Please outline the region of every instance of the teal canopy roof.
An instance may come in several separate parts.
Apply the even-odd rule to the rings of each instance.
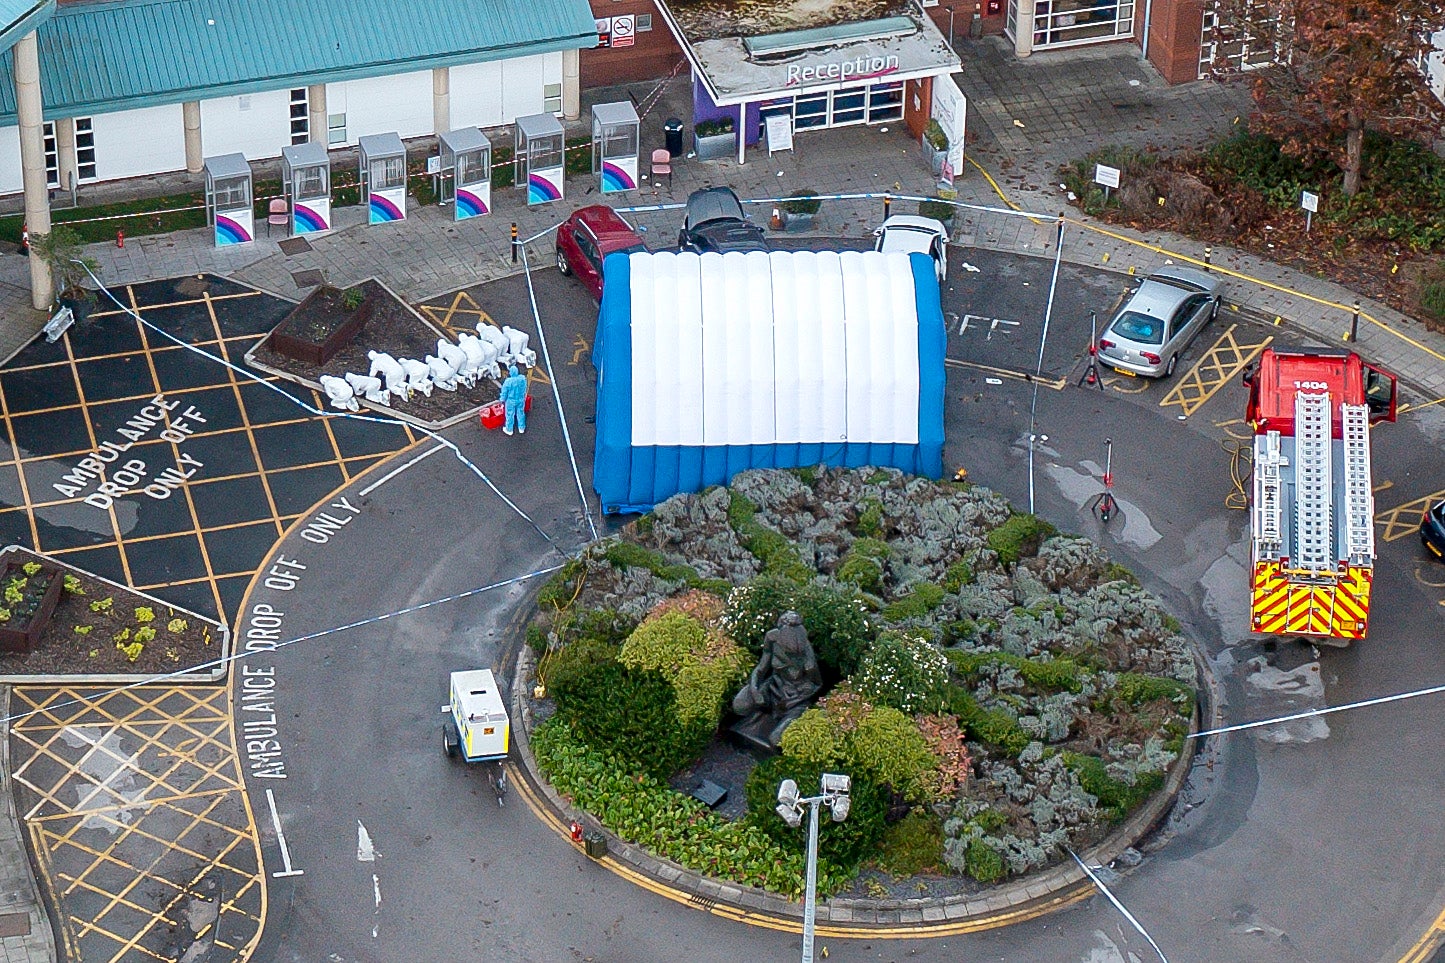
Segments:
[[[20,39],[53,14],[57,0],[0,0],[0,52],[7,51]]]
[[[61,5],[38,26],[42,95],[47,119],[92,114],[378,76],[594,46],[597,34],[588,0],[349,0],[327,3],[316,0],[111,0]],[[0,125],[15,124],[13,57],[0,56]],[[0,0],[0,16],[25,7],[19,0]]]

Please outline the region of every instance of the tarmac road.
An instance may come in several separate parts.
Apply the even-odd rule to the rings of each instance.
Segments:
[[[386,961],[432,959],[641,961],[787,959],[797,951],[797,935],[741,926],[663,899],[592,864],[530,813],[515,793],[498,809],[479,770],[446,761],[439,744],[446,675],[454,668],[500,664],[502,633],[526,590],[510,587],[268,652],[264,644],[236,673],[238,735],[245,736],[247,690],[270,698],[278,724],[279,757],[244,757],[268,875],[292,868],[304,874],[271,878],[262,960]],[[1175,813],[1140,866],[1113,886],[1174,963],[1194,961],[1372,961],[1398,958],[1440,911],[1434,896],[1443,886],[1437,701],[1418,700],[1209,740]],[[1437,683],[1440,589],[1418,578],[1418,545],[1410,537],[1382,543],[1370,640],[1346,652],[1266,645],[1244,638],[1246,518],[1223,507],[1230,488],[1223,440],[1242,407],[1242,393],[1228,384],[1184,421],[1158,403],[1167,386],[1123,384],[1103,391],[1039,387],[1034,489],[1037,510],[1061,528],[1098,537],[1167,601],[1199,642],[1219,684],[1221,714],[1232,723]],[[275,556],[304,565],[290,590],[256,587],[239,634],[282,611],[280,637],[291,638],[513,577],[560,561],[547,543],[444,451],[426,457],[363,497],[358,492],[432,446],[426,440],[341,493],[332,515],[355,518],[317,544],[294,529]],[[1075,960],[1099,963],[1152,958],[1149,946],[1097,896],[1049,917],[983,934],[909,941],[827,940],[831,960]],[[1033,384],[966,366],[949,370],[946,463],[1028,506],[1026,442]],[[459,426],[448,433],[565,550],[580,541],[576,493],[548,389],[533,389],[539,401],[525,439]],[[585,486],[591,457],[590,369],[575,351],[590,343],[592,302],[546,270],[536,280]],[[1050,262],[1025,257],[989,262],[969,252],[981,274],[957,274],[945,310],[1035,324],[1037,285],[1047,284]],[[1436,490],[1438,419],[1423,413],[1377,431],[1377,476],[1405,501]],[[1106,315],[1121,278],[1100,273],[1060,282],[1049,361],[1064,378],[1077,378],[1089,309]],[[1113,467],[1123,513],[1104,529],[1087,508],[1099,489],[1104,437],[1115,440]],[[512,278],[480,296],[498,324],[526,321],[524,287]],[[982,364],[1038,351],[978,344],[953,326],[948,355]],[[270,826],[267,789],[271,789],[288,852]],[[1213,329],[1192,348],[1188,364],[1209,350]]]

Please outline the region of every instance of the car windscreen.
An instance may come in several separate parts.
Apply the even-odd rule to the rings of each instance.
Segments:
[[[1131,311],[1125,311],[1115,319],[1110,329],[1121,338],[1140,343],[1157,345],[1163,343],[1164,323],[1159,319]]]

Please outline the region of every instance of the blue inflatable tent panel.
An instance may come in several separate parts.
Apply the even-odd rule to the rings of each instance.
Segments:
[[[597,375],[596,443],[593,482],[605,513],[642,512],[674,494],[726,483],[737,473],[750,468],[878,465],[938,479],[942,470],[945,329],[933,263],[927,256],[862,252],[663,253],[609,255],[593,354]]]

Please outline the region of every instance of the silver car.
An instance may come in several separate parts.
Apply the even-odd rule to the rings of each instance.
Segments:
[[[1217,316],[1221,300],[1219,277],[1191,268],[1168,266],[1155,271],[1142,282],[1105,327],[1098,340],[1098,360],[1125,374],[1152,377],[1166,377],[1173,374],[1180,356],[1203,327]]]

